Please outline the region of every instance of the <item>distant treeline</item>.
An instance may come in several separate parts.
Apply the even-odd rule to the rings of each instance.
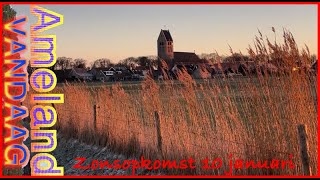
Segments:
[[[124,66],[128,67],[137,66],[153,66],[157,64],[157,57],[155,56],[142,56],[140,57],[130,57],[122,60],[117,63],[113,63],[110,59],[106,58],[101,58],[91,62],[82,58],[79,58],[73,59],[69,57],[58,57],[56,63],[51,69],[57,70],[61,70],[75,68],[87,68],[85,69],[98,68],[108,67],[119,66]]]
[[[58,57],[55,65],[50,69],[59,70],[75,68],[87,68],[85,69],[100,68],[118,66],[132,67],[139,66],[157,66],[157,56],[142,56],[138,57],[129,57],[120,61],[114,64],[110,59],[106,58],[101,58],[91,62],[82,58],[73,59],[69,57]],[[229,56],[221,56],[216,53],[212,53],[210,54],[203,54],[199,55],[200,58],[208,60],[211,64],[220,63],[226,63],[239,62],[243,61],[245,62],[249,61],[262,62],[268,62],[278,66],[281,64],[284,65],[285,62],[280,59],[276,55],[265,56],[262,54],[253,56],[245,55],[238,53],[233,53]],[[296,63],[300,65],[302,64],[306,65],[310,65],[317,60],[317,55],[311,55],[310,54],[311,58],[307,58],[311,61],[309,62],[302,62],[300,57],[296,57]]]

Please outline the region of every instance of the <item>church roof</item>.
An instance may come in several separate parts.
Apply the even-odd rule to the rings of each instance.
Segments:
[[[207,60],[201,59],[194,53],[192,52],[174,52],[174,63],[179,64],[193,64],[204,63],[208,63]]]
[[[170,30],[162,30],[162,31],[164,34],[167,41],[173,41],[172,37],[169,31]]]

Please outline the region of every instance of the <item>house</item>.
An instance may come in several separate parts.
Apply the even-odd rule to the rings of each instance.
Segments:
[[[101,68],[93,68],[88,72],[93,75],[93,79],[99,81],[105,82],[110,81],[118,81],[129,80],[132,78],[132,74],[133,74],[132,70],[125,68],[127,67],[121,66],[113,66],[115,67]]]
[[[265,73],[271,74],[276,73],[278,72],[278,68],[274,65],[271,63],[257,63],[253,61],[239,61],[235,62],[232,62],[216,63],[212,65],[212,70],[213,68],[212,74],[213,76],[222,74],[224,73],[225,75],[234,74],[240,74],[244,76],[248,75],[249,74],[254,74],[261,73],[262,75]]]
[[[199,65],[209,64],[209,62],[208,61],[204,59],[200,59],[194,52],[174,52],[174,44],[173,39],[169,31],[170,30],[161,30],[157,40],[158,62],[158,68],[161,69],[166,69],[163,71],[167,71],[169,72],[168,76],[170,76],[174,77],[179,69],[181,70],[181,68],[186,68],[189,73],[190,74],[194,73],[192,71]]]
[[[72,79],[84,81],[92,81],[93,79],[93,75],[88,72],[87,71],[86,69],[82,68],[72,68],[71,73],[70,71],[69,77]]]
[[[279,70],[274,64],[266,62],[260,62],[249,61],[245,62],[240,62],[239,66],[238,67],[238,73],[240,73],[244,76],[248,75],[249,74],[258,74],[262,75],[269,74],[269,75],[277,73]]]
[[[111,67],[108,71],[104,71],[105,75],[108,76],[110,81],[121,81],[136,80],[133,75],[134,74],[133,70],[126,68],[128,67],[122,66],[113,66],[115,67]]]
[[[99,76],[100,81],[107,82],[105,81],[110,81],[112,77],[113,77],[116,72],[114,69],[113,71],[111,67],[111,71],[110,69],[102,71],[101,71],[100,75],[102,76]]]
[[[54,70],[54,74],[55,73],[57,78],[57,82],[73,81],[77,80],[86,81],[91,81],[93,79],[93,75],[87,72],[87,70],[83,68],[71,68],[73,69],[58,70]]]
[[[119,65],[111,67],[113,70],[121,72],[119,71],[125,71],[129,69],[125,66]],[[111,70],[111,69],[110,68],[110,70]]]
[[[213,69],[209,66],[204,64],[200,64],[199,66],[198,64],[192,74],[192,77],[195,79],[207,79],[212,77],[212,73]]]
[[[151,75],[154,79],[159,80],[164,80],[165,75],[164,74],[162,71],[164,69],[154,69],[151,71]]]
[[[132,75],[134,76],[137,81],[138,79],[141,80],[145,79],[148,75],[153,76],[154,68],[155,67],[149,66],[138,66],[133,69],[132,70],[134,74]]]
[[[63,70],[55,70],[53,71],[55,74],[57,78],[57,82],[60,83],[62,83],[68,81],[72,81],[73,79],[72,80],[70,76],[69,76],[72,70],[73,69],[67,69]]]
[[[93,68],[88,72],[93,75],[93,80],[98,81],[100,81],[105,82],[109,80],[111,76],[113,76],[115,70],[110,70],[110,68]]]
[[[146,75],[150,72],[151,68],[147,66],[138,66],[134,68],[133,71],[135,73],[141,74],[143,76],[148,76]]]
[[[224,62],[222,63],[216,63],[212,65],[211,64],[212,71],[212,75],[226,74],[227,75],[231,73],[239,73],[239,67],[240,63]]]
[[[104,68],[94,68],[89,71],[93,76],[93,79],[96,80],[104,82],[109,81],[118,81],[137,80],[142,80],[147,76],[150,71],[150,67],[140,66],[135,67],[134,69],[132,68],[128,69],[127,67],[123,66],[112,66],[114,67]]]

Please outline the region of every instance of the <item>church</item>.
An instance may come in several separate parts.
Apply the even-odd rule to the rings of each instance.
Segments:
[[[194,52],[174,52],[174,42],[169,30],[165,30],[161,29],[159,36],[157,40],[158,62],[159,68],[164,68],[162,62],[161,64],[161,60],[165,61],[168,67],[167,71],[168,70],[170,70],[175,67],[180,67],[185,66],[183,67],[191,68],[196,66],[200,64],[208,64],[208,61],[204,59],[200,59]]]

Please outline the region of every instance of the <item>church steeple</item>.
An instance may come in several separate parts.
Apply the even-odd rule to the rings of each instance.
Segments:
[[[169,31],[170,30],[165,30],[161,29],[157,42],[158,52],[158,57],[168,62],[168,61],[172,61],[174,57],[173,46],[173,40],[171,35]]]

